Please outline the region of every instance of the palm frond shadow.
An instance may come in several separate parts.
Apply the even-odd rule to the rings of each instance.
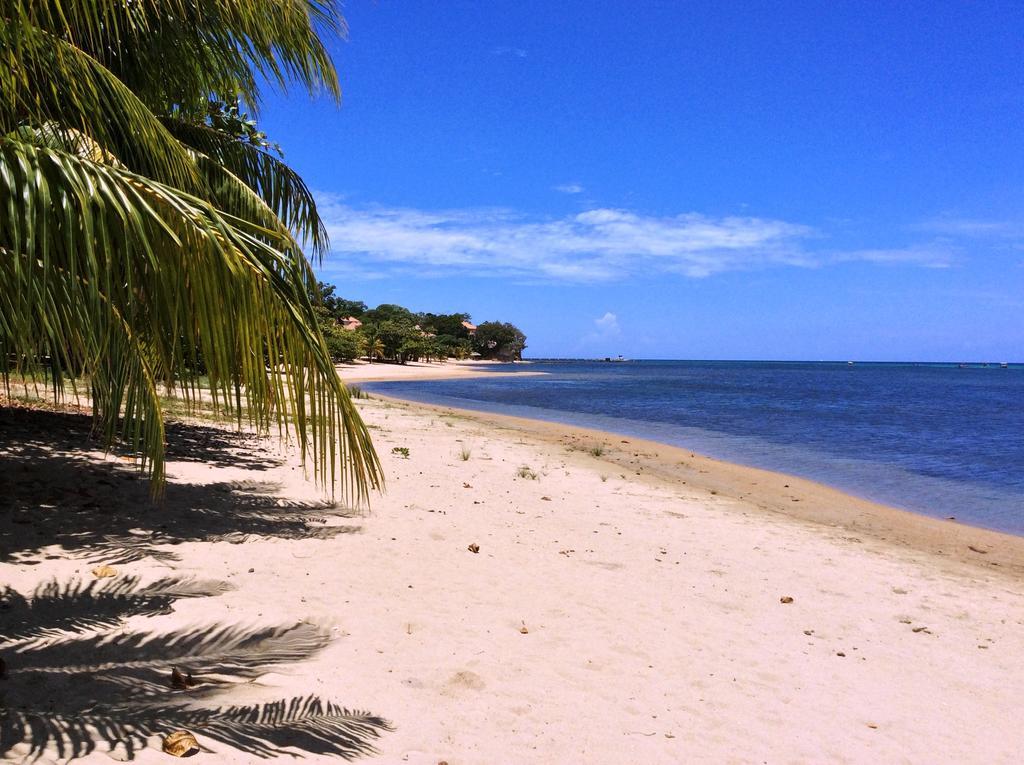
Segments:
[[[17,622],[4,623],[0,671],[0,757],[22,756],[28,762],[50,751],[62,758],[79,757],[94,751],[101,743],[111,750],[119,747],[129,759],[153,737],[186,727],[204,739],[234,746],[258,757],[288,754],[317,753],[351,758],[374,752],[373,741],[392,727],[386,720],[365,712],[353,711],[314,696],[243,705],[201,706],[204,701],[217,699],[242,683],[252,683],[271,670],[306,659],[326,646],[330,638],[322,628],[304,621],[288,627],[200,627],[168,633],[110,631],[132,615],[161,613],[177,598],[215,594],[218,584],[164,579],[143,589],[129,583],[103,589],[75,584],[42,586],[32,599],[6,593]],[[106,633],[88,634],[65,632],[69,625],[83,626],[58,610],[58,602],[77,612],[103,602],[108,606],[101,617],[87,625],[108,627]],[[177,670],[187,682],[174,683],[171,671]]]
[[[280,487],[270,482],[193,484],[170,480],[162,500],[154,504],[147,484],[130,464],[95,460],[95,443],[89,438],[89,420],[86,416],[0,408],[0,508],[10,510],[0,514],[0,560],[30,564],[42,557],[78,557],[120,565],[147,557],[174,561],[178,555],[166,548],[183,542],[222,541],[241,543],[253,537],[297,539],[326,539],[360,530],[359,526],[342,522],[359,514],[332,501],[282,501],[276,495]],[[242,465],[264,460],[267,451],[253,437],[215,428],[178,424],[174,428],[176,446],[167,453],[175,456],[178,448],[196,460],[230,463],[237,452]]]
[[[0,645],[47,638],[51,639],[95,629],[115,627],[128,616],[139,615],[152,616],[170,613],[176,599],[215,596],[232,588],[224,582],[174,578],[164,578],[140,588],[138,577],[121,577],[113,580],[96,580],[86,583],[76,579],[62,584],[54,580],[39,586],[31,597],[26,597],[9,586],[0,589]]]
[[[156,700],[166,703],[169,698],[192,702],[218,694],[238,683],[254,680],[279,665],[299,663],[327,645],[329,636],[315,625],[301,622],[292,626],[275,628],[205,627],[167,634],[139,633],[95,635],[23,645],[6,654],[8,689],[14,689],[21,703],[36,708],[58,691],[65,710],[85,712],[99,704],[116,708]],[[192,679],[194,686],[174,689],[169,681],[173,667]]]
[[[61,758],[79,758],[97,749],[97,735],[110,749],[123,748],[127,759],[133,759],[138,750],[146,746],[149,738],[180,729],[192,730],[213,741],[229,745],[262,759],[288,754],[299,757],[303,753],[338,756],[349,760],[376,753],[374,741],[394,728],[384,719],[365,711],[351,710],[313,696],[265,703],[214,708],[194,709],[183,706],[151,707],[141,711],[134,710],[100,711],[70,716],[60,714],[42,715],[15,709],[0,710],[0,756],[6,755],[18,746],[28,751],[26,759],[37,756],[50,747],[56,747]]]

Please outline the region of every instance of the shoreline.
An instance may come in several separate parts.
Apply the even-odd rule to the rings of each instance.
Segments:
[[[347,364],[339,364],[335,367],[339,375],[346,384],[357,384],[367,382],[387,382],[456,379],[480,377],[487,374],[487,370],[492,368],[525,365],[530,362],[507,362],[465,360],[441,362],[408,362],[404,364],[358,362]],[[542,375],[547,373],[542,372],[520,371],[515,374],[532,375]]]
[[[862,535],[884,545],[923,553],[946,562],[1024,576],[1024,537],[951,519],[944,519],[866,499],[812,479],[713,458],[679,446],[587,427],[426,402],[374,391],[369,394],[390,402],[437,412],[457,413],[465,418],[532,435],[563,447],[584,449],[599,442],[606,448],[600,458],[634,475],[735,500],[764,512],[782,515],[804,523]],[[402,377],[363,378],[352,382],[397,382],[408,380],[453,379],[423,364],[414,372]],[[477,377],[487,373],[479,369],[466,369],[452,377]]]

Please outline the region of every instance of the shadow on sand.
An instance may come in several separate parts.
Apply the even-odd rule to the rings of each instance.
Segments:
[[[232,690],[246,683],[248,701],[255,680],[276,668],[305,660],[329,644],[328,632],[305,621],[282,627],[243,627],[217,624],[160,632],[159,617],[172,612],[177,599],[215,597],[232,589],[224,582],[166,578],[144,585],[132,576],[108,580],[47,582],[28,595],[7,587],[0,589],[0,758],[31,761],[47,753],[69,760],[103,748],[126,760],[174,730],[192,730],[202,742],[220,742],[259,758],[320,753],[350,759],[374,753],[374,742],[392,727],[385,719],[311,696],[241,704],[232,702]],[[272,484],[193,485],[170,482],[164,502],[152,504],[147,485],[130,465],[96,459],[85,416],[0,408],[0,561],[25,564],[68,555],[115,561],[176,557],[162,546],[188,541],[241,541],[252,535],[320,539],[355,530],[351,525],[327,525],[351,514],[329,503],[282,503],[274,497]],[[240,442],[229,432],[179,426],[193,441],[186,447],[192,459],[202,459],[205,450],[219,453],[216,464],[270,465],[264,452],[232,456]],[[147,616],[154,619],[155,629],[137,629]]]
[[[163,498],[153,502],[148,483],[131,463],[96,459],[96,444],[89,438],[89,419],[82,415],[0,408],[0,562],[31,564],[45,558],[74,556],[97,562],[121,564],[149,557],[175,561],[178,556],[166,547],[186,542],[219,541],[241,543],[254,536],[293,539],[324,539],[361,530],[359,526],[342,522],[359,514],[329,501],[297,502],[277,499],[278,486],[269,482],[192,484],[169,480]],[[169,430],[169,458],[262,470],[279,464],[257,438],[204,426],[176,424]]]

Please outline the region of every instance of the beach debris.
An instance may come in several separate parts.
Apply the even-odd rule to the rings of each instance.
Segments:
[[[794,602],[794,601],[793,597],[789,596],[783,596],[781,597],[780,598],[780,603],[785,604],[790,604]]]
[[[916,633],[920,633],[933,634],[926,626],[921,626],[912,628],[912,632]]]
[[[870,723],[866,723],[867,727],[871,728],[872,729],[877,729],[878,725],[874,723],[868,722]]]
[[[175,757],[189,757],[199,753],[200,747],[196,739],[190,732],[183,730],[173,732],[165,737],[162,743],[162,748],[164,752]]]
[[[467,548],[471,553],[478,554],[480,549],[479,545],[475,543],[471,543]]]
[[[169,681],[171,688],[178,690],[186,690],[196,685],[196,683],[191,673],[182,674],[177,667],[173,667]]]
[[[971,545],[968,545],[968,549],[976,553],[983,554],[988,554],[988,551],[977,548]]]
[[[465,482],[464,481],[462,485],[464,489],[468,489],[472,488],[471,484]]]
[[[117,570],[109,565],[103,565],[92,569],[92,574],[97,578],[107,578],[117,576]]]
[[[846,656],[847,655],[843,652],[838,652],[837,651],[836,656],[845,658]]]
[[[522,626],[520,627],[519,632],[524,635],[529,633],[529,631],[525,624],[525,622],[522,622]]]
[[[548,496],[542,496],[541,499],[543,501],[552,501],[550,497]]]

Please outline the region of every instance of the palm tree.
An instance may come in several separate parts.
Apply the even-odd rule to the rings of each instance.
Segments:
[[[320,256],[327,238],[312,195],[299,177],[271,152],[252,123],[224,105],[241,103],[258,115],[262,81],[340,97],[337,77],[321,36],[345,30],[334,0],[4,0],[0,12],[0,377],[46,369],[58,398],[68,382],[87,381],[97,426],[107,446],[122,440],[137,452],[158,489],[164,476],[164,426],[158,388],[180,389],[191,403],[200,397],[197,367],[206,369],[215,401],[261,429],[276,425],[295,434],[304,458],[312,454],[316,475],[360,499],[380,483],[380,468],[368,434],[334,370],[308,296],[317,283],[301,247]]]

